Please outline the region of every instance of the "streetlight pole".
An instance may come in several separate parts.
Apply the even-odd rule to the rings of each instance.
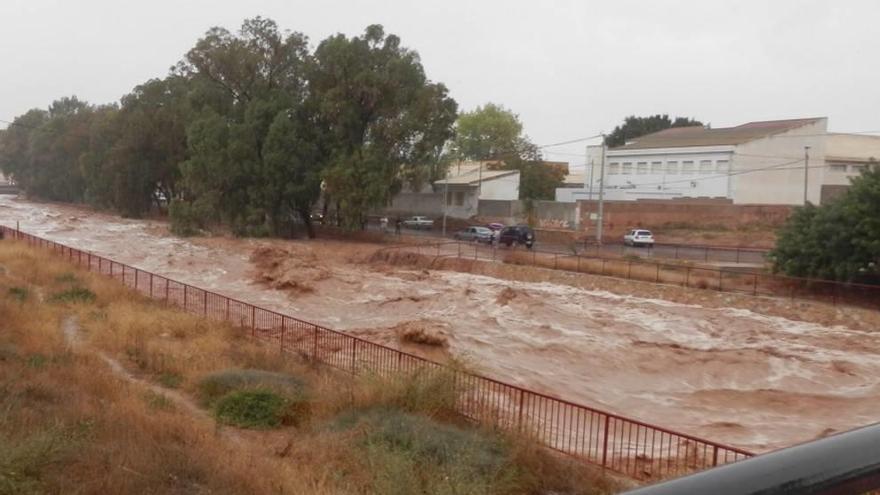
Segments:
[[[605,184],[604,180],[605,176],[606,146],[605,135],[604,132],[601,137],[602,139],[602,153],[601,157],[600,180],[598,214],[598,223],[596,233],[597,242],[600,246],[602,243],[604,216],[604,188]]]
[[[804,205],[806,206],[808,199],[808,182],[809,160],[809,154],[810,146],[804,146],[804,154],[805,158],[804,159],[805,163],[804,172]]]

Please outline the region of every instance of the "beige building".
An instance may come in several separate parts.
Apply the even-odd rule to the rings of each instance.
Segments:
[[[752,122],[729,128],[709,128],[700,126],[673,128],[636,138],[624,145],[604,151],[604,199],[621,201],[645,199],[709,199],[727,201],[737,204],[800,205],[806,199],[815,204],[829,199],[846,187],[850,178],[873,157],[880,157],[880,141],[879,137],[827,133],[827,117]],[[593,165],[592,173],[588,166],[584,187],[579,190],[558,190],[558,201],[574,201],[592,196],[595,200],[603,179],[601,171],[602,147],[592,147],[588,159]]]

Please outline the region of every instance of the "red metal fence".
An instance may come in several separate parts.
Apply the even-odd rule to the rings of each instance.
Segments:
[[[822,301],[835,305],[842,304],[880,310],[880,286],[783,276],[751,271],[695,266],[688,264],[674,264],[627,257],[623,258],[595,256],[544,251],[537,249],[526,250],[452,241],[439,243],[385,247],[379,253],[399,251],[438,258],[450,257],[473,260],[493,261],[617,277],[621,278],[751,295]]]
[[[19,239],[31,246],[46,248],[84,269],[111,277],[142,294],[201,316],[231,323],[248,331],[252,336],[279,346],[280,351],[325,364],[353,374],[366,372],[384,374],[446,369],[453,374],[458,397],[457,409],[465,416],[475,421],[526,434],[550,448],[636,479],[650,480],[685,474],[750,457],[750,452],[568,401],[475,374],[451,369],[417,356],[259,307],[51,241],[0,226],[0,237]]]

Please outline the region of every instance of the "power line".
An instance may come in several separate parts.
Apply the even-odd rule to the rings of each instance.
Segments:
[[[596,135],[582,138],[561,142],[537,146],[538,150],[539,149],[550,147],[560,146],[564,145],[577,143],[594,139],[602,137],[602,134],[598,134]]]

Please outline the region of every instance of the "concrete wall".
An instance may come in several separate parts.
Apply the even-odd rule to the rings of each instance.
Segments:
[[[553,201],[535,201],[534,206],[534,213],[538,226],[552,228],[574,228],[577,223],[577,207],[576,203],[564,203]]]
[[[523,206],[521,202],[517,200],[512,201],[508,200],[480,200],[479,205],[479,216],[490,218],[517,218],[523,215]]]
[[[604,207],[604,228],[605,234],[612,237],[621,235],[627,230],[634,227],[654,229],[672,224],[688,225],[695,227],[712,227],[720,225],[730,229],[757,223],[768,225],[781,225],[791,212],[793,207],[782,205],[736,205],[724,200],[708,201],[701,200],[679,201],[645,200],[643,201],[606,201]],[[595,234],[595,221],[590,219],[590,213],[598,213],[598,201],[580,201],[581,215],[581,230],[590,235]]]
[[[384,209],[385,214],[396,216],[424,215],[434,217],[443,213],[443,192],[438,193],[401,193],[394,197],[391,205]]]
[[[804,190],[804,146],[810,146],[810,167],[807,172],[808,176],[808,199],[815,204],[819,204],[824,174],[827,119],[822,118],[814,123],[771,136],[751,141],[737,146],[732,162],[734,170],[745,172],[732,177],[731,188],[732,196],[736,204],[774,204],[797,205],[803,204]]]

